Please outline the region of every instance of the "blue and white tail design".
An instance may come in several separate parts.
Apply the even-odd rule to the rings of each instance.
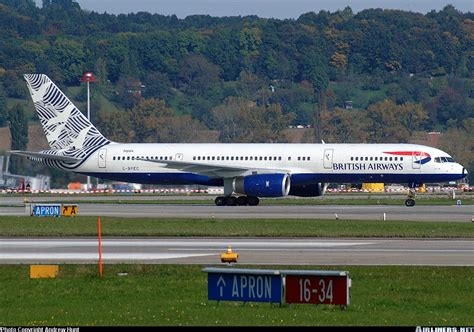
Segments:
[[[51,80],[45,74],[28,74],[24,75],[38,115],[49,144],[51,149],[43,152],[50,154],[74,158],[80,160],[84,160],[100,147],[110,143],[77,108]]]

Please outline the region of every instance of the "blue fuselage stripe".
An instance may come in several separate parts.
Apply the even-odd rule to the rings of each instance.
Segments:
[[[462,174],[370,174],[354,173],[350,174],[342,173],[324,174],[308,173],[302,174],[291,174],[291,185],[300,185],[314,183],[360,183],[364,182],[368,183],[372,182],[395,183],[433,183],[451,181],[457,180],[463,178]],[[223,186],[223,178],[212,178],[192,173],[111,173],[85,172],[80,174],[82,174],[99,178],[132,183],[171,185],[189,185],[193,184],[215,186]]]

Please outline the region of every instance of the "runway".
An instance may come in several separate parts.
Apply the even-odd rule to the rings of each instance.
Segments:
[[[252,218],[331,219],[368,220],[383,220],[384,216],[386,220],[433,221],[469,222],[474,218],[474,206],[470,205],[452,206],[424,206],[420,205],[416,207],[371,205],[362,206],[358,205],[274,205],[248,206],[230,206],[218,207],[213,205],[187,204],[83,204],[78,202],[79,215],[86,216],[140,217],[155,218],[229,218],[237,219]],[[17,216],[28,215],[24,207],[0,207],[0,215],[10,215]]]
[[[263,239],[213,238],[105,238],[103,242],[103,258],[105,263],[205,264],[220,264],[220,253],[224,252],[229,244],[240,255],[238,264],[279,265],[398,265],[463,266],[474,266],[474,240],[429,239],[380,239],[366,238],[348,239],[326,238],[297,239],[293,238],[280,239],[268,238]],[[0,238],[0,264],[65,263],[94,263],[98,261],[98,240],[91,238],[50,239],[40,238]]]

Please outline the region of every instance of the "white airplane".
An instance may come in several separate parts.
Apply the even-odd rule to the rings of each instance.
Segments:
[[[41,73],[24,75],[36,109],[51,149],[37,152],[23,151],[9,151],[13,154],[26,156],[30,159],[58,169],[110,180],[147,184],[194,184],[224,187],[224,195],[215,199],[215,205],[258,205],[260,197],[283,197],[289,195],[307,197],[323,195],[328,183],[368,183],[379,182],[408,184],[412,189],[424,183],[435,183],[463,179],[467,174],[466,169],[445,152],[435,148],[412,144],[173,144],[119,143],[110,141],[101,134],[49,78]],[[411,206],[415,205],[414,197],[410,195],[404,204]]]

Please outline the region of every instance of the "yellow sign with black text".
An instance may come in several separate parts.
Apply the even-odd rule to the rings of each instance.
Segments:
[[[64,205],[63,203],[62,208],[61,215],[64,216],[68,216],[73,217],[77,215],[78,211],[78,206],[76,205]]]

